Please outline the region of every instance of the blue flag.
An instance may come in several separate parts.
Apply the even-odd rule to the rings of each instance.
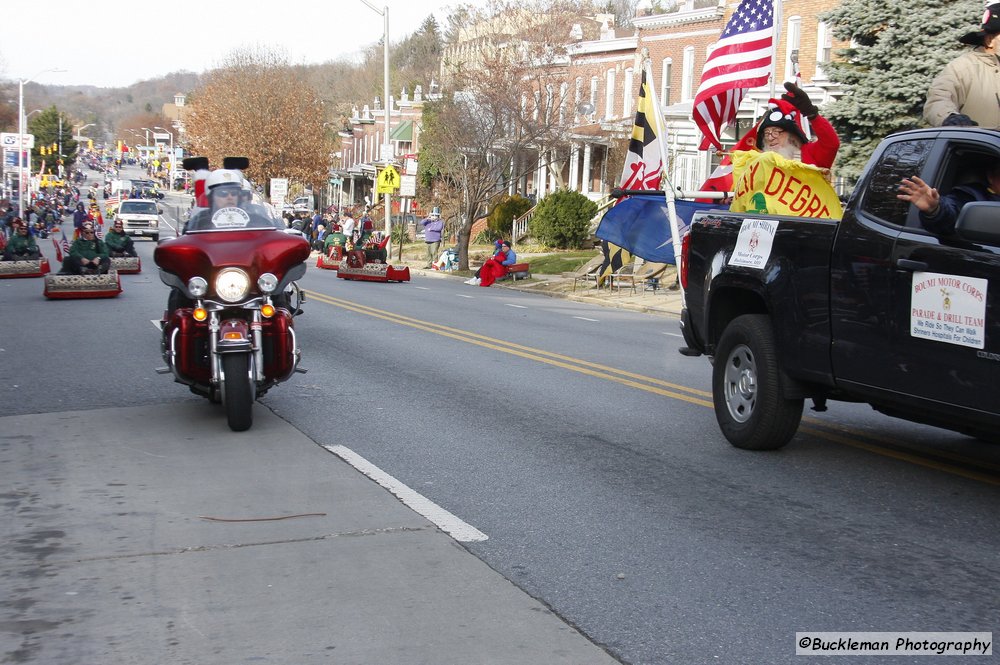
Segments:
[[[667,203],[663,194],[636,194],[621,200],[604,214],[596,232],[597,237],[619,246],[649,262],[675,264]],[[725,205],[718,203],[697,203],[689,201],[675,200],[675,207],[681,235],[685,232],[694,213],[701,210],[726,209]]]

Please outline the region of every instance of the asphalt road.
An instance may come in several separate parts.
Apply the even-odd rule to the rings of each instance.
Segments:
[[[29,495],[8,496],[1,521],[9,554],[0,565],[0,598],[32,585],[45,602],[0,605],[1,654],[25,640],[10,628],[54,610],[62,589],[48,567],[25,560],[47,545],[30,511],[45,512],[44,531],[71,522],[82,551],[46,554],[73,571],[89,559],[201,546],[213,552],[195,565],[171,556],[169,575],[146,573],[137,584],[82,610],[112,617],[128,639],[105,651],[126,661],[143,630],[165,639],[156,663],[179,653],[193,662],[235,662],[232,654],[268,658],[265,662],[454,662],[445,646],[409,635],[386,650],[324,651],[317,611],[332,624],[365,616],[395,599],[385,585],[349,597],[353,605],[333,601],[349,578],[288,575],[280,560],[318,565],[317,550],[267,547],[266,575],[295,578],[288,595],[275,605],[257,585],[242,601],[191,599],[200,582],[221,578],[229,594],[240,585],[229,572],[254,569],[246,547],[219,548],[228,541],[193,515],[215,499],[228,514],[333,512],[341,501],[362,516],[353,523],[317,526],[304,517],[272,534],[233,536],[236,543],[285,542],[389,524],[448,539],[390,497],[337,463],[330,449],[359,456],[488,538],[454,546],[485,564],[482,569],[460,557],[447,581],[482,599],[509,581],[528,596],[508,599],[516,616],[534,601],[538,620],[562,619],[542,640],[578,630],[585,636],[568,642],[586,654],[568,662],[602,662],[607,652],[626,663],[794,663],[796,631],[993,631],[998,614],[998,450],[959,435],[890,419],[857,405],[832,404],[827,414],[809,414],[797,438],[781,452],[749,453],[730,448],[718,432],[710,406],[708,361],[682,358],[676,320],[419,275],[406,285],[346,282],[330,272],[311,269],[301,283],[310,298],[297,325],[308,371],[262,398],[255,427],[244,437],[228,433],[219,411],[151,370],[161,364],[154,326],[167,295],[152,269],[150,242],[139,243],[145,272],[123,278],[125,291],[117,300],[45,302],[37,279],[0,282],[0,303],[11,315],[0,319],[0,395],[9,416],[0,420],[0,432],[24,433],[34,421],[46,433],[92,417],[115,433],[121,415],[165,450],[172,466],[157,474],[159,452],[144,442],[126,464],[102,438],[48,436],[25,446],[8,437],[2,448],[1,484]],[[499,651],[512,639],[484,640],[481,633],[454,630],[448,648],[464,645],[463,662],[556,662],[553,651]],[[177,622],[187,602],[213,620],[212,651],[170,645],[165,622]],[[456,617],[463,593],[434,593],[432,556],[413,569],[411,604],[423,615],[437,601],[442,617]],[[86,508],[99,490],[130,525],[116,542],[110,509],[77,520],[72,495]],[[305,619],[286,641],[258,625],[269,609]],[[364,557],[391,557],[395,544],[390,538],[371,538]],[[387,634],[406,613],[389,613],[380,627]],[[86,644],[106,644],[90,619]],[[142,608],[123,604],[124,594],[143,599]],[[379,579],[378,566],[358,572],[365,579]],[[524,634],[496,622],[497,635]],[[258,629],[232,629],[241,616]],[[923,662],[928,659],[895,656],[890,662]],[[110,567],[94,578],[107,581],[117,569]],[[328,466],[339,469],[333,481],[324,480]],[[296,593],[309,600],[296,610]]]

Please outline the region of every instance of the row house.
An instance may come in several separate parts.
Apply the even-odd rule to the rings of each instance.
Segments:
[[[390,96],[388,103],[389,113],[389,131],[386,137],[384,108],[377,97],[372,106],[354,107],[346,127],[339,131],[338,167],[331,171],[331,179],[326,199],[339,206],[352,206],[365,202],[371,202],[377,197],[373,194],[377,167],[383,166],[383,146],[390,146],[396,162],[401,165],[401,174],[416,176],[416,158],[420,148],[420,131],[423,106],[428,101],[440,98],[437,82],[431,80],[428,95],[423,93],[422,86],[416,85],[412,95],[404,88],[398,99]],[[412,201],[402,201],[402,208],[405,213]],[[400,203],[397,199],[393,208],[398,211]]]

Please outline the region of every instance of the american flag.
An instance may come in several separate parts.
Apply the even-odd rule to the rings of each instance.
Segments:
[[[63,260],[63,255],[68,256],[70,252],[71,247],[69,242],[66,236],[65,231],[61,231],[61,253],[57,250],[57,259],[61,261]],[[53,243],[55,240],[53,237]]]
[[[105,204],[106,208],[109,207],[117,207],[120,200],[118,196],[113,196],[105,199]]]
[[[720,38],[707,58],[699,87],[695,96],[692,117],[704,136],[699,149],[706,150],[712,145],[722,150],[720,136],[724,127],[734,122],[741,101],[749,88],[766,84],[774,68],[772,49],[775,39],[773,0],[742,0],[727,24]]]

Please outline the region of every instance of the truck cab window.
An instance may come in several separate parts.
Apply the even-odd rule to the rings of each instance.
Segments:
[[[933,146],[933,141],[929,140],[915,141],[911,140],[900,142],[887,148],[877,164],[870,169],[871,179],[861,209],[864,214],[885,223],[900,226],[905,226],[910,204],[896,198],[900,181],[905,177],[921,173]]]

